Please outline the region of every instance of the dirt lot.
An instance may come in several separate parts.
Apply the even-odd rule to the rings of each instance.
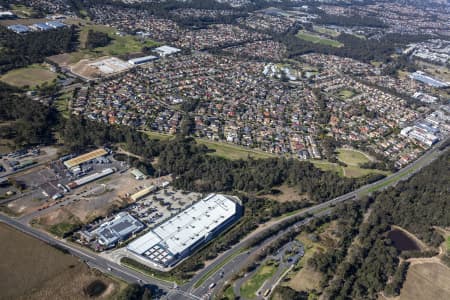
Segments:
[[[276,187],[275,189],[280,191],[280,193],[276,194],[263,195],[263,196],[275,201],[282,203],[284,202],[293,201],[304,201],[308,200],[306,196],[299,195],[298,191],[294,188],[286,185],[282,185],[284,186]]]
[[[73,73],[85,78],[90,79],[95,78],[100,76],[101,74],[98,69],[95,68],[89,65],[94,62],[94,60],[84,59],[70,66],[70,68]]]
[[[101,58],[93,59],[83,59],[76,63],[70,66],[71,72],[81,77],[88,79],[98,78],[104,76],[108,76],[122,72],[132,67],[125,62],[113,57],[106,56]]]
[[[335,231],[337,227],[337,221],[332,222],[324,225],[318,229],[315,233],[318,237],[317,241],[313,239],[312,241],[310,237],[306,232],[302,232],[297,238],[305,246],[305,255],[300,261],[297,267],[302,268],[297,272],[293,272],[288,275],[289,280],[287,283],[288,286],[298,291],[310,291],[315,289],[318,290],[320,281],[322,278],[322,274],[315,271],[307,265],[307,261],[318,252],[323,252],[330,248],[336,247],[337,242],[337,238],[335,234]]]
[[[406,280],[400,294],[400,300],[421,300],[428,299],[439,300],[450,299],[450,268],[438,263],[424,263],[422,264],[416,264],[411,266],[408,271]]]
[[[291,279],[289,283],[290,287],[297,291],[308,291],[316,289],[319,289],[319,285],[320,281],[322,278],[322,274],[319,272],[317,272],[306,266],[306,267],[302,268],[296,275],[296,276]]]
[[[108,286],[105,292],[95,299],[110,299],[126,286],[125,284],[114,280],[90,269],[73,256],[66,254],[35,239],[19,232],[3,224],[0,224],[0,238],[2,245],[0,252],[2,259],[0,266],[0,299],[90,299],[82,290],[94,280],[100,280]]]
[[[80,194],[75,200],[64,206],[51,211],[38,218],[37,223],[45,228],[61,223],[68,223],[72,224],[79,223],[88,223],[97,217],[108,215],[114,207],[120,207],[125,206],[128,202],[125,196],[128,194],[133,194],[144,186],[157,185],[157,180],[153,178],[139,181],[134,179],[129,171],[122,174],[117,173],[89,184],[82,188],[73,190],[73,193]]]
[[[49,60],[55,63],[61,67],[67,67],[74,62],[73,59],[73,58],[70,54],[66,53],[62,53],[64,54],[60,54],[48,57]]]

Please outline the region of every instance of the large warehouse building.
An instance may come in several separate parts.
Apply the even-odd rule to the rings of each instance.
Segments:
[[[64,165],[69,169],[79,166],[81,164],[86,163],[93,160],[104,156],[108,154],[108,153],[105,149],[101,148],[96,150],[95,150],[65,161],[64,160]]]
[[[241,216],[241,208],[238,197],[229,196],[218,194],[211,194],[163,223],[128,245],[127,249],[133,253],[150,262],[158,267],[170,267],[175,265],[179,261],[191,254],[198,247],[216,236],[225,229],[227,228]]]

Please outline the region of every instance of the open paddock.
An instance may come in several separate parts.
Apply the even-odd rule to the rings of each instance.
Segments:
[[[297,38],[310,42],[338,48],[343,46],[343,44],[339,41],[323,37],[317,34],[302,30],[300,30],[296,35]]]
[[[257,159],[262,159],[267,158],[276,157],[276,155],[269,153],[261,151],[230,144],[222,142],[218,142],[202,139],[195,140],[200,144],[207,146],[208,148],[212,150],[211,155],[213,155],[233,160],[243,159],[247,159],[250,157]]]
[[[348,165],[353,166],[358,166],[361,164],[372,161],[373,159],[368,155],[360,151],[351,149],[340,148],[339,150],[338,148],[338,159]]]
[[[2,258],[2,264],[0,264],[0,275],[2,279],[0,285],[2,299],[24,299],[31,300],[58,299],[90,299],[85,290],[91,284],[97,280],[101,281],[107,288],[96,299],[107,299],[114,298],[126,285],[105,276],[100,273],[90,269],[76,258],[44,243],[3,224],[0,224],[0,238],[2,242],[0,249],[0,254]]]
[[[433,263],[424,263],[411,265],[408,270],[405,282],[401,291],[399,299],[402,300],[421,300],[426,299],[441,300],[450,299],[450,286],[449,282],[450,274],[450,268],[438,263]]]
[[[57,74],[49,70],[49,68],[43,65],[39,64],[34,64],[24,68],[15,69],[8,72],[0,77],[0,81],[15,86],[20,87],[27,86],[34,87],[40,85],[44,83],[49,83],[57,78]]]

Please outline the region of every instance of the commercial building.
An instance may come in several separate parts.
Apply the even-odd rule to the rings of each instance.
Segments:
[[[0,11],[0,19],[12,19],[18,17],[15,14],[10,11]]]
[[[413,79],[424,83],[433,87],[439,88],[446,87],[449,85],[448,83],[440,81],[427,75],[424,72],[418,71],[409,75],[409,77]]]
[[[129,63],[133,65],[137,65],[145,63],[158,59],[158,57],[154,56],[144,56],[146,57],[141,57],[128,60],[128,64]]]
[[[425,103],[435,103],[438,99],[439,98],[426,94],[425,94],[421,92],[416,92],[415,94],[414,92],[413,98],[414,98]]]
[[[29,32],[30,30],[30,28],[24,25],[18,24],[14,25],[12,25],[8,26],[8,29],[14,32],[19,34]]]
[[[64,27],[67,26],[63,23],[56,21],[49,21],[45,23],[47,26],[51,26],[50,27],[55,29]]]
[[[64,161],[64,165],[68,168],[70,169],[93,160],[100,157],[104,156],[108,154],[106,150],[101,148],[90,152],[76,157],[68,160]]]
[[[178,262],[188,256],[197,248],[213,238],[227,228],[241,216],[241,208],[239,198],[220,194],[210,194],[210,195],[194,204],[150,231],[127,246],[128,250],[136,255],[140,258],[149,262],[155,266],[164,268],[173,266]]]
[[[37,23],[30,26],[30,27],[36,30],[43,31],[45,31],[53,29],[53,28],[48,25],[44,23]]]
[[[164,57],[170,55],[180,52],[181,50],[177,48],[165,45],[164,46],[158,47],[153,50],[153,52],[157,53],[160,57]]]
[[[118,214],[113,219],[102,224],[97,228],[90,232],[83,232],[82,236],[88,239],[97,239],[98,243],[104,247],[109,248],[115,245],[119,242],[127,239],[133,235],[141,231],[145,226],[140,222],[126,212],[122,212]]]
[[[411,127],[407,127],[401,130],[400,134],[404,136],[412,139],[426,146],[430,147],[434,144],[439,141],[439,138],[433,133],[428,130],[427,129],[428,126],[420,123],[416,125]],[[437,133],[437,132],[433,130],[433,132]]]

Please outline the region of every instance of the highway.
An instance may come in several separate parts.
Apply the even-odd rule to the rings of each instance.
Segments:
[[[57,246],[68,251],[73,255],[78,257],[92,267],[130,283],[148,284],[157,286],[166,294],[160,299],[194,299],[209,298],[208,296],[219,290],[223,284],[250,262],[257,251],[262,249],[276,239],[280,237],[291,228],[296,228],[309,222],[312,218],[322,216],[331,212],[333,206],[341,202],[357,199],[359,195],[367,194],[373,189],[383,188],[394,185],[398,182],[406,179],[436,159],[443,152],[438,149],[444,140],[425,153],[413,163],[393,174],[379,181],[369,184],[349,193],[303,210],[272,222],[270,226],[257,233],[253,233],[227,251],[218,256],[213,262],[199,272],[186,284],[178,288],[174,284],[153,278],[108,260],[93,252],[49,235],[28,225],[29,219],[19,220],[0,214],[0,221],[24,233],[28,234],[49,244]],[[256,247],[249,248],[251,238],[262,234],[274,225],[291,220],[298,217],[305,217],[312,216],[295,223],[285,230],[267,239]],[[211,282],[216,284],[215,289],[209,290]],[[199,286],[194,285],[199,281],[205,279]]]
[[[435,160],[443,152],[438,149],[448,138],[440,142],[426,152],[411,164],[393,174],[373,183],[364,186],[354,191],[322,203],[300,211],[297,213],[281,219],[276,222],[271,224],[272,226],[300,216],[306,216],[311,213],[316,217],[331,212],[325,209],[332,207],[341,202],[356,199],[359,195],[368,194],[370,190],[380,186],[384,188],[395,185],[399,181],[405,180]],[[189,283],[180,288],[191,291],[196,295],[201,295],[207,291],[210,284],[214,282],[223,281],[220,275],[222,271],[233,273],[236,269],[241,270],[249,255],[258,249],[251,249],[237,256],[234,256],[248,247],[249,239],[246,238],[221,255],[211,264],[202,270],[191,279]],[[200,287],[194,288],[196,282],[212,271],[209,277]],[[267,240],[257,248],[262,248],[283,234],[279,234]],[[231,257],[235,257],[227,263],[224,267],[212,272]],[[309,219],[293,224],[290,228],[305,224]],[[214,290],[219,290],[219,284],[217,284]],[[227,279],[232,276],[226,276]]]

